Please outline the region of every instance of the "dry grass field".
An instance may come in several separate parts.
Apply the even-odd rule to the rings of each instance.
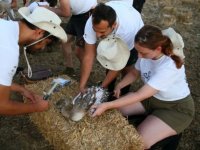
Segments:
[[[171,26],[180,33],[183,37],[185,44],[185,49],[186,61],[185,63],[188,82],[191,90],[192,95],[195,101],[196,110],[195,117],[191,125],[184,131],[178,150],[198,150],[200,146],[200,78],[200,18],[200,0],[167,0],[163,1],[155,0],[146,0],[143,10],[142,14],[145,24],[149,24],[156,25],[164,29]],[[52,150],[55,148],[51,145],[44,138],[37,127],[34,123],[29,120],[29,115],[23,115],[19,116],[10,117],[0,116],[0,150]],[[64,69],[64,60],[61,48],[59,43],[48,48],[43,52],[33,55],[28,55],[29,60],[32,65],[38,64],[42,64],[50,67],[53,71],[54,75],[60,75]],[[104,69],[96,62],[90,79],[89,84],[92,84],[104,78]],[[75,70],[75,74],[70,77],[74,77],[73,78],[78,80],[79,78],[80,65],[77,59],[74,57]],[[26,67],[26,65],[22,54],[20,66]],[[12,96],[21,101],[21,96],[14,94]],[[22,83],[17,75],[14,81]],[[20,4],[23,0],[19,0]]]

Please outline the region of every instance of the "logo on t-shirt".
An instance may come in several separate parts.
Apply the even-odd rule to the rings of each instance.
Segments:
[[[147,72],[142,74],[143,81],[148,82],[151,76],[151,71],[149,71]]]

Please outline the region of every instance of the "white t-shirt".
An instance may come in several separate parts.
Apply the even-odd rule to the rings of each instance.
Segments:
[[[82,14],[87,12],[91,9],[95,7],[97,4],[97,0],[70,0],[70,5],[72,14],[75,15]]]
[[[0,39],[0,84],[2,85],[9,86],[12,84],[12,80],[18,66],[19,56],[19,47],[18,43],[19,37],[19,26],[18,22],[11,21],[7,21],[2,19],[0,19],[0,32],[1,30]]]
[[[126,2],[130,5],[132,5],[134,0],[108,0],[111,1],[122,1]]]
[[[140,58],[136,61],[135,68],[140,71],[142,80],[147,84],[158,91],[159,92],[153,96],[157,98],[157,99],[165,101],[172,101],[179,100],[183,98],[184,98],[190,94],[190,92],[187,81],[186,80],[185,69],[184,65],[179,69],[177,69],[174,61],[169,57],[165,55],[160,58],[161,59],[156,60]]]
[[[117,22],[118,26],[115,32],[115,35],[123,40],[128,46],[129,50],[131,50],[134,46],[134,42],[135,36],[139,29],[144,25],[140,14],[130,5],[126,2],[120,1],[111,1],[106,3],[106,5],[108,5],[114,9],[117,15]],[[84,40],[89,44],[95,44],[97,40],[96,34],[92,27],[92,17],[90,17],[87,22],[85,27],[84,36]]]

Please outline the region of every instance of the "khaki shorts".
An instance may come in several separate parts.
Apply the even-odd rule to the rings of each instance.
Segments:
[[[177,134],[178,134],[188,127],[192,121],[194,116],[194,111],[195,111],[193,99],[192,99],[191,95],[190,95],[185,98],[180,100],[174,101],[162,101],[155,98],[154,97],[144,101],[142,101],[142,105],[143,105],[146,111],[147,115],[150,114],[155,116],[159,118],[167,124],[177,132]]]

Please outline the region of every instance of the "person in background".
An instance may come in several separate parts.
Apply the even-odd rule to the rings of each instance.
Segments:
[[[49,7],[55,7],[57,4],[57,0],[43,0],[45,1],[41,0],[39,2],[35,1],[31,3],[27,6],[31,12],[37,7],[44,6],[49,6],[47,7],[51,6]]]
[[[146,0],[133,0],[132,6],[140,13],[142,12],[142,9]]]
[[[147,115],[146,119],[137,127],[137,129],[144,143],[145,149],[150,149],[152,145],[165,138],[180,133],[189,126],[194,116],[194,103],[186,79],[183,50],[184,44],[181,36],[171,28],[162,31],[157,27],[149,25],[145,25],[135,36],[135,47],[138,52],[139,57],[135,65],[132,69],[115,88],[115,96],[119,98],[111,102],[106,102],[98,105],[94,105],[90,108],[97,110],[93,113],[93,117],[100,115],[107,110],[118,108],[124,116],[143,114]],[[120,97],[121,89],[127,85],[135,81],[139,75],[145,84],[138,90],[130,93],[124,96]]]
[[[0,18],[4,18],[5,14],[5,10],[6,11],[4,6],[5,5],[0,2]]]
[[[35,2],[36,3],[39,5],[47,5],[51,7],[55,7],[57,4],[57,0],[23,0],[23,2],[24,6],[28,7],[30,5]]]
[[[3,14],[0,14],[0,18],[2,18],[8,20],[15,20],[16,18],[15,19],[15,14],[13,9],[17,9],[17,0],[0,0],[0,6],[2,10],[3,8]]]
[[[146,0],[117,0],[120,1],[124,1],[128,3],[134,7],[140,14],[142,11],[143,6]],[[110,0],[108,1],[113,1],[111,0]]]
[[[9,21],[0,19],[0,28],[1,32],[0,37],[0,58],[1,56],[0,62],[1,66],[0,67],[1,72],[0,75],[0,115],[15,115],[28,113],[35,112],[40,112],[48,109],[48,102],[42,99],[42,97],[22,86],[14,83],[12,83],[13,77],[16,71],[18,65],[20,52],[19,51],[19,46],[27,47],[29,45],[33,45],[51,36],[54,36],[66,42],[67,40],[67,36],[65,32],[61,26],[60,27],[61,20],[56,14],[46,8],[38,7],[31,13],[27,7],[23,7],[18,10],[21,15],[23,19],[19,21]],[[12,91],[18,92],[28,100],[27,103],[11,100],[10,95]],[[26,50],[24,47],[24,52],[26,55]]]
[[[74,40],[75,40],[75,54],[80,62],[81,64],[83,54],[83,50],[85,42],[84,41],[83,37],[85,25],[87,20],[91,14],[92,13],[92,9],[97,5],[97,0],[59,0],[60,5],[56,8],[49,7],[48,9],[52,10],[54,12],[58,15],[64,17],[70,17],[68,22],[67,23],[66,27],[65,25],[65,30],[68,36],[68,41],[65,43],[63,43],[63,48],[65,60],[65,64],[66,68],[64,72],[67,74],[73,75],[74,73],[74,69],[72,57],[72,47],[71,47]]]
[[[11,5],[10,6],[10,7],[15,9],[16,7],[17,9],[17,0],[0,0],[0,2],[4,2]]]
[[[105,4],[101,3],[97,5],[93,11],[92,16],[88,20],[86,24],[84,36],[85,44],[83,59],[81,65],[81,74],[80,83],[79,87],[81,92],[85,92],[87,85],[87,81],[88,81],[95,57],[99,55],[96,49],[96,45],[98,45],[98,42],[107,37],[112,36],[120,38],[125,44],[128,48],[130,52],[130,56],[127,60],[123,60],[124,68],[118,67],[116,68],[103,66],[107,68],[107,74],[104,80],[101,85],[103,88],[108,88],[111,93],[114,89],[115,81],[120,72],[126,73],[137,60],[137,53],[134,47],[134,39],[137,32],[143,25],[143,22],[141,16],[130,4],[125,1],[110,1]],[[129,91],[129,86],[124,89],[124,94]],[[102,58],[107,58],[106,54],[102,54]],[[108,58],[107,61],[113,61]]]

